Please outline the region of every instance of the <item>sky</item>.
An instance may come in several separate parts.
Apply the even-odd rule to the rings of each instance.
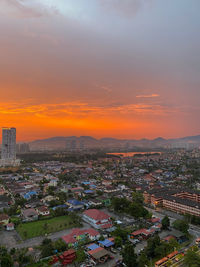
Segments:
[[[20,0],[0,0],[0,127],[17,127],[17,137],[19,141],[28,141],[55,136],[88,135],[98,138],[105,137],[127,138],[132,139],[164,137],[169,138],[200,134],[200,125],[199,121],[200,111],[200,49],[200,18],[199,14],[200,0]]]

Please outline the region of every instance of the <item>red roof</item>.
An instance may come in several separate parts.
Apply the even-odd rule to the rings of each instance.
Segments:
[[[149,231],[148,233],[147,229],[140,229],[130,234],[136,236],[141,234],[148,235],[149,235]]]
[[[153,223],[160,222],[160,218],[152,218],[151,221]]]
[[[83,230],[78,228],[76,228],[72,230],[70,234],[63,236],[62,239],[67,243],[73,243],[77,242],[76,237],[79,236],[87,234],[89,234],[89,235],[94,237],[95,236],[100,235],[99,232],[91,228]]]
[[[6,214],[0,214],[0,221],[8,220],[9,218],[10,217]]]
[[[83,231],[87,232],[90,236],[96,236],[100,235],[99,232],[91,228]]]
[[[112,227],[113,225],[110,223],[105,224],[101,225],[102,230],[103,229],[107,229]]]
[[[100,247],[97,248],[88,252],[88,254],[90,254],[91,255],[96,253],[102,250],[104,250],[104,248]]]
[[[169,260],[167,259],[169,258],[165,257],[155,263],[155,265],[159,265]]]
[[[76,240],[73,236],[73,235],[70,234],[62,237],[63,241],[64,241],[68,244],[77,242],[76,241]]]
[[[153,229],[151,229],[148,231],[150,234],[155,232],[155,229],[151,228]]]
[[[14,227],[14,224],[13,223],[9,223],[8,222],[7,227]]]
[[[172,258],[178,254],[178,251],[175,251],[170,254],[166,256],[169,258]]]
[[[68,249],[70,250],[65,251],[62,255],[65,257],[72,254],[75,254],[77,252],[73,249]]]
[[[99,210],[95,209],[90,209],[85,211],[84,210],[84,214],[89,217],[97,221],[106,220],[107,220],[111,217],[109,215]]]
[[[37,210],[41,212],[44,212],[49,211],[47,207],[45,206],[40,206],[42,207],[38,207]]]

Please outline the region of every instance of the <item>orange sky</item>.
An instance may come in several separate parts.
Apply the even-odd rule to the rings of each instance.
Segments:
[[[197,7],[185,4],[180,7],[185,10],[180,11],[178,7],[181,1],[177,0],[177,5],[171,0],[162,5],[154,0],[148,1],[132,0],[115,1],[111,0],[108,5],[106,1],[94,0],[77,1],[33,0],[22,1],[18,0],[1,0],[0,6],[0,126],[16,127],[18,141],[27,141],[54,136],[89,135],[96,137],[139,138],[154,138],[161,136],[167,138],[200,134],[199,118],[200,80],[199,74],[200,68],[200,59],[199,50],[200,40],[198,36],[200,21]],[[168,12],[175,15],[168,21]],[[186,21],[184,13],[189,17]]]

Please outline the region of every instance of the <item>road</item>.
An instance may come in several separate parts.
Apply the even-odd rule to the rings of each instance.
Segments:
[[[65,235],[69,234],[72,230],[73,229],[68,229],[61,231],[50,234],[47,236],[41,236],[30,239],[29,239],[22,241],[20,237],[16,231],[9,232],[7,231],[2,231],[0,234],[0,245],[6,246],[9,249],[14,248],[12,247],[19,248],[23,248],[36,246],[40,245],[44,238],[49,238],[55,241]],[[80,229],[87,229],[92,227],[89,224],[85,223],[83,223],[83,227]]]
[[[147,208],[153,215],[162,219],[166,214],[169,218],[170,219],[170,223],[172,223],[176,220],[178,219],[185,220],[184,216],[170,211],[162,210],[156,210],[149,208]],[[200,237],[200,227],[190,224],[189,225],[189,233],[194,236],[194,240],[193,243],[194,243],[196,238]]]

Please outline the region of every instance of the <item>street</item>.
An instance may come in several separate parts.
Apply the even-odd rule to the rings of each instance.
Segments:
[[[61,231],[50,234],[47,236],[41,236],[29,239],[23,241],[15,230],[11,232],[6,231],[2,231],[0,234],[0,245],[6,246],[8,249],[15,248],[20,248],[31,247],[40,245],[44,238],[46,237],[51,239],[54,241],[60,238],[65,235],[69,234],[72,230],[73,229],[68,229]],[[84,222],[83,223],[83,227],[80,229],[86,229],[91,228],[91,226]]]

